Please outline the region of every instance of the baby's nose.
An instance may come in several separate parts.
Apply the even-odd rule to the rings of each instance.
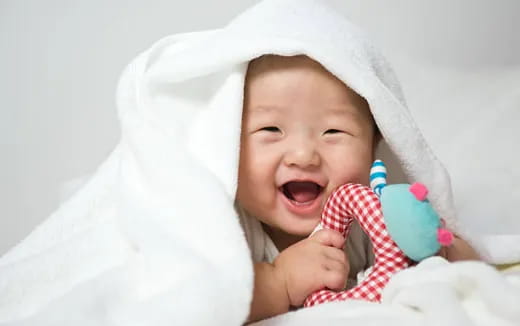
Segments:
[[[308,141],[301,141],[290,146],[287,151],[284,158],[284,163],[288,166],[296,166],[302,168],[307,168],[317,166],[319,165],[321,161],[319,153],[315,145],[312,141],[306,140]]]

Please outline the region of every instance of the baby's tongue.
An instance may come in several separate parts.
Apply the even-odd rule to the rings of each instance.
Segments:
[[[292,199],[298,202],[303,203],[313,200],[318,196],[319,190],[319,186],[312,182],[289,182],[286,186],[287,191]]]

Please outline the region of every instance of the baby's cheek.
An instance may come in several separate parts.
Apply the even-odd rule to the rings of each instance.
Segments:
[[[338,165],[333,172],[333,175],[331,176],[331,180],[335,187],[338,187],[344,184],[349,183],[353,183],[366,184],[368,181],[370,164],[367,167],[364,161],[360,161],[346,160],[343,165]]]

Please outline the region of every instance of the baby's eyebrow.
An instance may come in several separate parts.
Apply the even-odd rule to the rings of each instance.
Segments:
[[[363,119],[363,115],[355,110],[350,110],[345,107],[341,106],[343,107],[335,107],[327,108],[327,114],[329,114],[337,117],[338,116],[350,118],[352,118],[356,120],[361,120]]]

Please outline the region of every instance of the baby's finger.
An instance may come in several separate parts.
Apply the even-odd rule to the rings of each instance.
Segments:
[[[313,236],[312,234],[311,239],[318,242],[323,245],[338,248],[342,248],[345,242],[345,238],[337,231],[336,231],[329,229],[324,229],[317,231]]]
[[[346,275],[347,273],[346,268],[346,264],[343,263],[335,260],[328,260],[323,263],[323,267],[328,271],[336,271]]]
[[[342,249],[337,248],[333,247],[322,247],[322,251],[325,257],[336,260],[342,262],[346,262],[348,259],[346,252]]]
[[[342,265],[347,272],[347,274],[350,268],[350,267],[347,255],[346,254],[342,249],[339,249],[331,247],[325,247],[327,248],[323,248],[324,255],[328,260],[332,260],[342,264]]]
[[[323,277],[324,286],[332,290],[334,290],[338,291],[343,290],[346,284],[347,279],[347,275],[340,269],[341,270],[335,269],[331,269],[324,272]]]

